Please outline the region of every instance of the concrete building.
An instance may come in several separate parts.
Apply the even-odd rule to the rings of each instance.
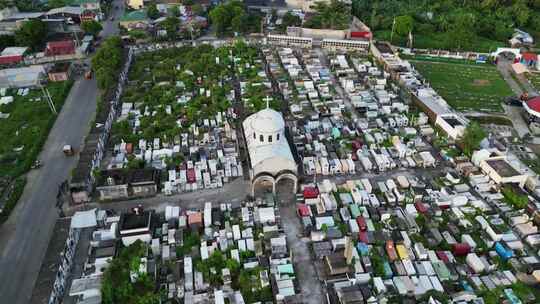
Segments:
[[[249,152],[250,168],[250,174],[252,182],[252,194],[254,195],[257,184],[262,183],[266,184],[272,187],[272,192],[275,193],[275,189],[277,184],[284,179],[288,179],[293,182],[294,193],[296,192],[297,184],[297,166],[286,138],[285,133],[285,123],[282,115],[278,112],[269,108],[266,108],[248,117],[243,123],[243,129],[247,148]]]
[[[516,169],[507,161],[506,156],[490,153],[486,150],[475,151],[472,157],[472,162],[476,165],[492,180],[497,184],[504,184],[511,183],[518,184],[522,187],[525,185],[530,176],[525,174],[521,173]]]

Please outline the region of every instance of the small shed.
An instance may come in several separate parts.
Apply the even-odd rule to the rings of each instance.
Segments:
[[[48,75],[49,80],[53,82],[59,82],[68,80],[70,76],[71,72],[71,64],[68,62],[64,62],[60,63],[57,63],[49,70]]]

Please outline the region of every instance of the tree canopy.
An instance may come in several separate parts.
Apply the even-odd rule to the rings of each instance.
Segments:
[[[166,31],[167,33],[167,38],[170,39],[176,39],[180,27],[180,23],[181,23],[179,18],[174,16],[169,16],[163,21],[162,26]]]
[[[92,59],[92,68],[95,73],[98,86],[101,90],[106,90],[114,86],[117,76],[117,75],[122,63],[122,42],[119,36],[112,36],[105,40],[102,46],[98,50]]]
[[[209,16],[216,31],[216,35],[223,36],[230,32],[243,33],[255,32],[260,30],[260,16],[255,14],[247,14],[246,9],[243,3],[237,0],[232,1],[220,4],[210,11]]]
[[[324,29],[333,29],[340,30],[348,28],[351,20],[351,11],[349,5],[342,1],[334,0],[329,1],[331,2],[316,2],[314,6],[315,14],[309,19],[305,23],[305,27],[311,28]]]
[[[101,289],[103,304],[125,303],[138,304],[150,304],[159,303],[159,293],[155,291],[156,288],[152,278],[148,274],[139,272],[139,266],[148,249],[146,244],[138,240],[129,246],[120,250],[119,256],[113,259],[104,273]],[[137,273],[137,277],[134,283],[131,280],[131,272]]]
[[[160,17],[160,13],[155,2],[151,2],[148,6],[147,11],[147,16],[152,19],[156,19]]]
[[[287,11],[282,18],[282,22],[280,26],[280,31],[285,32],[288,26],[299,26],[302,24],[302,20],[299,16],[292,13],[293,12]]]
[[[484,130],[479,124],[475,122],[471,122],[467,127],[461,140],[461,142],[464,154],[471,156],[473,152],[479,148],[481,141],[487,136]]]
[[[45,41],[47,34],[47,28],[46,24],[42,21],[37,19],[33,19],[23,23],[23,24],[15,33],[15,39],[17,44],[21,46],[26,46],[30,47],[34,51],[38,49]]]
[[[81,24],[81,28],[85,33],[93,35],[93,36],[97,36],[102,29],[103,29],[102,25],[98,22],[94,20],[90,20],[92,21],[83,21]]]
[[[389,38],[395,17],[397,22],[399,17],[406,16],[412,19],[414,26],[412,33],[415,37],[415,46],[421,48],[437,48],[488,51],[489,47],[498,44],[505,44],[516,27],[528,31],[533,35],[540,38],[540,1],[536,0],[473,0],[469,1],[455,0],[434,1],[414,0],[407,1],[385,0],[357,0],[352,2],[352,14],[368,24],[378,37]],[[405,43],[404,39],[397,38],[393,43]],[[400,34],[396,28],[394,34]],[[409,19],[405,24],[409,24]]]

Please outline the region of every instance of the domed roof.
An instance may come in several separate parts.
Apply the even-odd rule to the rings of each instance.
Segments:
[[[269,133],[273,133],[278,132],[284,129],[285,123],[281,113],[269,108],[266,108],[256,113],[249,117],[251,121],[251,128],[256,132]]]
[[[534,97],[526,102],[528,107],[532,110],[538,112],[540,112],[540,97]]]

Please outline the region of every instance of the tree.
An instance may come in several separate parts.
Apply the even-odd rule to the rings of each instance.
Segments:
[[[14,36],[10,35],[0,35],[0,49],[3,49],[7,47],[14,46],[16,43]]]
[[[34,51],[38,49],[44,42],[46,38],[47,34],[47,28],[46,24],[42,21],[38,19],[34,19],[24,22],[20,29],[15,32],[15,39],[18,45],[22,46],[26,46],[30,47]]]
[[[192,13],[197,16],[201,16],[204,12],[204,7],[203,9],[202,5],[197,3],[197,4],[192,5],[191,8]]]
[[[335,0],[331,0],[331,2],[316,2],[314,6],[315,14],[312,18],[306,21],[306,27],[326,29],[345,29],[349,27],[350,19],[351,21],[350,7],[343,2]]]
[[[68,4],[66,0],[51,0],[47,2],[47,7],[50,9],[62,7],[67,5]]]
[[[147,16],[152,19],[156,19],[160,17],[160,13],[155,2],[153,2],[149,4],[147,11]]]
[[[246,10],[244,5],[242,2],[234,0],[229,2],[223,3],[211,10],[209,16],[215,29],[217,36],[223,36],[227,31],[231,30],[235,32],[247,32],[257,30],[260,25],[259,21],[260,21],[259,16],[252,14],[246,14]]]
[[[412,17],[408,15],[403,15],[405,16],[399,16],[395,18],[395,32],[400,36],[407,36],[411,31],[412,33],[414,21]]]
[[[90,20],[92,21],[83,21],[81,24],[81,28],[86,34],[90,34],[96,37],[103,28],[102,25],[98,22],[94,20]]]
[[[245,15],[243,13],[241,14],[237,14],[232,18],[231,23],[231,29],[236,33],[240,33],[244,32],[245,28],[243,27],[245,18],[244,19]]]
[[[222,4],[211,10],[209,15],[216,32],[217,37],[218,36],[222,36],[225,32],[227,28],[228,18],[228,14],[226,9],[224,5]]]
[[[302,23],[302,19],[298,16],[289,11],[282,16],[282,23],[279,30],[283,32],[287,30],[285,29],[290,26],[300,26]]]
[[[179,7],[176,5],[174,6],[170,9],[170,11],[172,16],[176,17],[180,17],[181,14],[180,11]]]
[[[463,136],[461,142],[464,154],[470,157],[474,151],[478,149],[482,140],[487,136],[483,128],[479,124],[475,122],[471,122],[466,128]]]
[[[171,15],[164,20],[162,24],[163,28],[167,31],[167,37],[170,39],[175,39],[177,36],[180,24],[180,19]]]
[[[138,240],[136,242],[127,247],[120,249],[119,256],[114,258],[110,263],[104,273],[101,287],[102,303],[107,304],[119,303],[148,304],[159,303],[159,293],[154,292],[155,285],[152,279],[146,273],[138,273],[136,280],[132,284],[131,277],[131,270],[138,270],[142,258],[147,250],[147,245]]]
[[[103,90],[106,90],[110,88],[115,84],[116,76],[122,64],[122,42],[119,36],[113,36],[105,40],[92,59],[92,70],[95,71],[98,87]]]

